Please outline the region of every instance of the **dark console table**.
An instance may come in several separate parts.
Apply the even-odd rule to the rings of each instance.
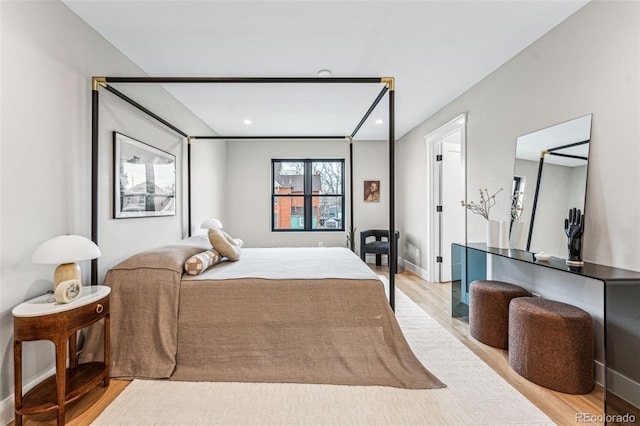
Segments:
[[[615,411],[613,404],[606,403],[616,398],[607,385],[612,381],[613,370],[640,384],[640,365],[637,361],[637,355],[640,351],[640,272],[628,270],[587,262],[581,267],[566,266],[565,259],[552,258],[547,261],[537,261],[533,253],[520,250],[491,248],[482,243],[468,243],[466,244],[452,244],[452,317],[468,317],[468,292],[470,283],[476,279],[487,279],[487,256],[492,255],[557,271],[561,273],[570,273],[602,282],[604,323],[604,357],[603,362],[605,374],[603,378],[604,398],[604,413],[608,418],[622,413]],[[640,407],[636,407],[636,411],[640,411]]]

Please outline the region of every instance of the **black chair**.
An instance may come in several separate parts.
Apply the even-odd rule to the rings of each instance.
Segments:
[[[362,260],[366,262],[366,254],[376,254],[376,265],[381,266],[382,255],[387,255],[387,262],[391,268],[391,262],[389,258],[390,245],[389,242],[389,230],[379,230],[371,229],[371,230],[360,231],[360,255]],[[397,274],[397,251],[398,245],[399,233],[396,229],[395,234],[396,244],[395,263],[395,267],[392,273]],[[376,239],[367,243],[367,238],[371,238],[373,237]]]

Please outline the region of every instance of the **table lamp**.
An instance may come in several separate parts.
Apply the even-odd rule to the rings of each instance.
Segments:
[[[63,235],[52,238],[41,244],[32,255],[31,262],[38,264],[58,264],[59,266],[55,269],[53,283],[54,293],[56,288],[61,282],[74,279],[81,280],[81,271],[79,265],[74,262],[98,258],[101,254],[100,250],[97,245],[86,237],[75,235]]]
[[[200,227],[203,229],[222,229],[223,227],[222,223],[216,218],[212,217],[206,219],[202,222]]]

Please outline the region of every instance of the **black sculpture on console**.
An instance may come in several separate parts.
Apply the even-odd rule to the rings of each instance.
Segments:
[[[581,259],[582,241],[582,237],[584,230],[584,214],[581,214],[580,209],[573,208],[569,210],[568,217],[564,221],[565,232],[568,238],[568,258],[566,262],[568,265],[575,266],[581,266],[585,263]]]

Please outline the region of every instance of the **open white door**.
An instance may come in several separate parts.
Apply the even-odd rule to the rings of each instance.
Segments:
[[[441,201],[442,208],[440,226],[441,243],[440,282],[446,282],[451,281],[451,243],[464,243],[465,233],[465,210],[460,203],[464,198],[464,184],[463,179],[464,173],[461,155],[461,132],[457,131],[443,140],[442,147],[442,168]]]
[[[428,280],[432,282],[446,282],[451,280],[451,243],[463,243],[465,238],[465,211],[460,202],[465,199],[464,192],[465,173],[464,160],[464,148],[466,133],[466,115],[462,114],[425,137],[427,145],[429,177],[428,190],[428,210],[426,215],[428,220],[427,251],[427,270]]]

